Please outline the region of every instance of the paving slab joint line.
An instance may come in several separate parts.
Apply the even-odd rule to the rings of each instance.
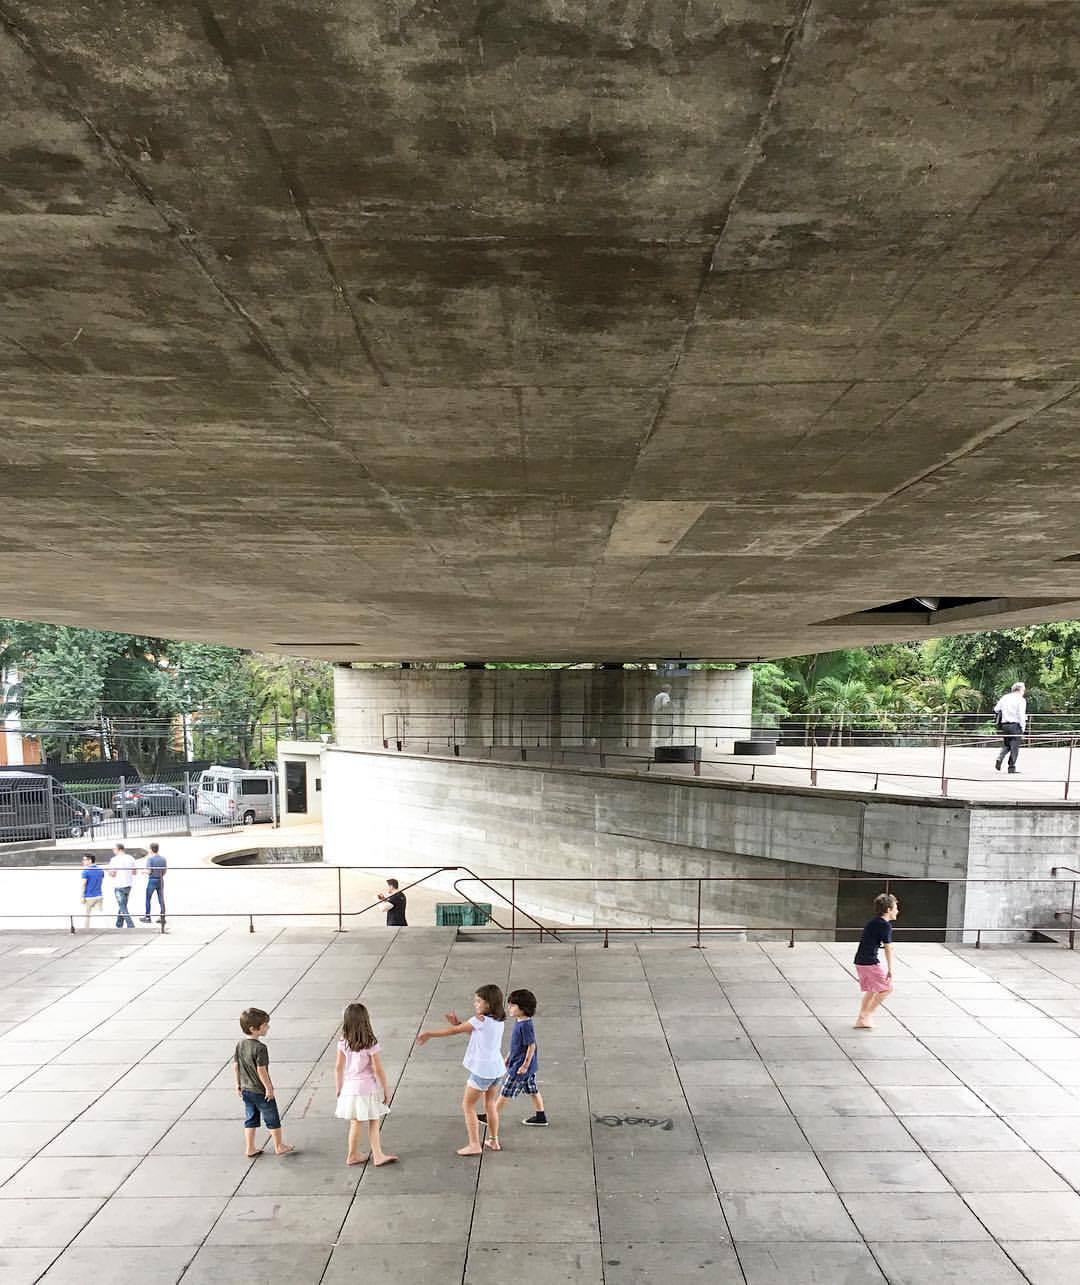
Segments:
[[[333,1259],[334,1252],[340,1243],[341,1237],[358,1195],[361,1183],[369,1162],[365,1162],[360,1168],[361,1181],[358,1181],[348,1202],[333,1243],[332,1251],[323,1267],[318,1279],[317,1285],[322,1285]],[[429,1008],[441,982],[452,953],[454,943],[451,939],[435,980],[429,992],[425,1013]],[[410,1043],[409,1050],[402,1064],[400,1072],[394,1082],[394,1092],[391,1096],[391,1101],[400,1086],[409,1062],[416,1050],[415,1037]],[[399,933],[395,932],[364,985],[369,985],[387,958],[391,948],[397,939]],[[330,1044],[336,1043],[336,1034],[331,1039]],[[464,1285],[464,1265],[461,1284]],[[477,1186],[480,1181],[478,1172]],[[417,1027],[417,1035],[421,1028]]]
[[[657,1004],[645,959],[641,953],[640,944],[635,942],[634,949],[638,956],[658,1021],[663,1032],[665,1045],[683,1098],[700,1151],[706,1167],[737,1264],[745,1282],[748,1278],[723,1204],[710,1160],[700,1134],[695,1113],[691,1109],[677,1061],[671,1048],[670,1041]],[[721,983],[708,964],[710,974],[725,1000],[730,1003]],[[747,1031],[747,1038],[752,1040]]]

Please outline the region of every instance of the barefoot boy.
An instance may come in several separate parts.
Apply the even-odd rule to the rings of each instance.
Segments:
[[[893,968],[892,925],[899,913],[899,905],[895,896],[884,893],[877,896],[874,902],[875,916],[864,928],[854,960],[863,996],[859,1013],[855,1025],[856,1029],[871,1029],[873,1024],[870,1018],[893,988],[892,978]],[[884,968],[879,959],[879,950],[884,948],[886,962]]]
[[[270,1132],[276,1155],[284,1155],[293,1151],[293,1147],[283,1142],[281,1122],[275,1097],[275,1090],[269,1074],[269,1055],[267,1047],[260,1041],[269,1029],[269,1015],[261,1009],[250,1008],[243,1011],[240,1017],[240,1024],[244,1037],[237,1044],[233,1061],[233,1067],[237,1092],[244,1100],[246,1111],[245,1120],[246,1154],[250,1159],[262,1153],[255,1145],[256,1131],[263,1121]]]

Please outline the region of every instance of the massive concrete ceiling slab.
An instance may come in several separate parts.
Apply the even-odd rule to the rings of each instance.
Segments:
[[[1070,0],[538,0],[526,6],[479,0],[174,0],[0,0],[0,275],[0,490],[3,507],[0,613],[354,659],[748,657],[1079,614],[1080,484],[1080,8]],[[859,614],[911,596],[989,599],[932,617]]]

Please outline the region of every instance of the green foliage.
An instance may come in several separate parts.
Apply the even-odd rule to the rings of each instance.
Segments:
[[[112,756],[131,759],[144,773],[156,773],[179,746],[181,714],[195,714],[193,726],[201,756],[251,761],[259,719],[276,716],[291,725],[298,717],[318,730],[329,725],[332,714],[332,670],[329,664],[287,657],[255,655],[235,648],[0,619],[0,668],[18,666],[19,682],[15,696],[27,728],[53,729],[43,737],[47,752],[70,756],[85,749],[87,731],[106,738]]]
[[[1026,683],[1029,709],[1042,713],[1080,714],[1080,622],[1068,622],[948,637],[921,643],[886,644],[804,656],[754,665],[755,711],[780,716],[816,715],[833,722],[838,734],[867,722],[900,728],[902,715],[939,719],[945,716],[988,713],[1003,692],[1019,679]]]
[[[755,722],[766,725],[774,723],[776,717],[789,713],[787,701],[795,690],[795,681],[788,677],[782,665],[771,663],[761,663],[753,666],[753,714]]]

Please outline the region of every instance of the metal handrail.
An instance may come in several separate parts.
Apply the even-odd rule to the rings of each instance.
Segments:
[[[169,866],[170,874],[178,871],[241,870],[250,873],[253,868],[269,872],[287,870],[336,871],[337,908],[329,911],[248,911],[168,912],[158,920],[163,933],[169,919],[246,919],[253,934],[256,919],[337,918],[337,931],[345,931],[344,922],[384,905],[377,900],[355,910],[344,909],[341,874],[348,869],[369,874],[378,869],[426,872],[399,889],[404,892],[440,875],[457,873],[452,890],[476,907],[480,904],[460,887],[461,883],[476,882],[510,906],[512,922],[508,925],[491,916],[489,921],[499,931],[510,934],[510,949],[517,948],[517,918],[519,914],[537,930],[541,943],[546,935],[558,941],[569,935],[601,935],[605,945],[612,934],[695,936],[695,948],[703,948],[702,936],[745,931],[742,925],[706,923],[702,921],[702,891],[705,884],[790,883],[871,884],[888,890],[894,885],[926,882],[925,878],[825,874],[813,876],[769,875],[735,876],[480,876],[466,866],[325,866],[312,863],[277,863],[265,866]],[[596,925],[548,926],[517,903],[518,884],[593,884],[635,883],[695,885],[696,911],[693,924]],[[981,948],[982,933],[1047,931],[1043,924],[977,927],[969,924],[895,926],[894,933],[930,932],[976,934],[975,948]],[[1053,878],[979,878],[933,880],[946,885],[1041,885],[1058,882]],[[821,925],[772,925],[754,931],[786,934],[791,948],[799,934],[826,932]],[[57,920],[67,923],[74,934],[77,913],[45,914],[0,914],[2,920]],[[0,871],[48,871],[69,875],[82,866],[0,866]],[[1077,880],[1072,880],[1071,920],[1080,920],[1077,910]],[[1069,949],[1075,949],[1075,930],[1069,928]],[[510,896],[495,885],[510,883]],[[833,933],[859,930],[835,927]],[[1053,867],[1052,874],[1067,867]]]
[[[873,792],[879,791],[882,778],[934,782],[941,797],[949,797],[949,783],[984,784],[989,778],[958,775],[947,770],[948,747],[959,748],[962,741],[970,742],[965,748],[990,745],[999,737],[991,736],[974,740],[969,736],[934,738],[941,750],[941,768],[935,773],[902,771],[878,767],[840,767],[815,761],[818,749],[840,749],[848,747],[820,747],[815,740],[799,748],[810,749],[809,764],[786,764],[772,761],[752,763],[740,755],[715,758],[697,757],[689,764],[695,777],[701,777],[701,766],[746,767],[750,772],[749,783],[756,783],[756,770],[807,774],[809,786],[818,788],[821,775],[874,777]],[[456,758],[462,758],[462,747],[468,750],[470,742],[476,741],[491,754],[494,749],[512,749],[518,752],[522,762],[529,762],[529,754],[544,750],[553,765],[557,753],[564,764],[567,753],[598,757],[600,769],[607,768],[609,760],[646,764],[646,770],[651,770],[654,761],[644,754],[627,754],[605,747],[605,741],[622,741],[622,737],[591,736],[589,745],[574,747],[535,744],[526,746],[522,740],[493,744],[481,737],[461,736],[454,741],[446,740],[446,748]],[[1048,733],[1025,737],[1029,744],[1041,740],[1057,742],[1069,750],[1065,777],[1034,777],[1024,774],[1024,784],[1063,787],[1062,800],[1069,801],[1072,784],[1072,764],[1075,751],[1080,747],[1080,735],[1066,737],[1060,734]],[[408,753],[408,737],[393,741],[397,753]],[[415,740],[423,743],[430,754],[433,737],[416,736]],[[699,724],[695,730],[694,746],[698,745],[696,732],[702,730]],[[382,749],[389,750],[389,741],[382,740]],[[675,765],[662,764],[667,770]],[[433,738],[441,743],[444,737]]]

